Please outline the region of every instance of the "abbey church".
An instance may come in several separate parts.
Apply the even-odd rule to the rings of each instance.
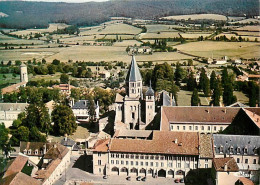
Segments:
[[[115,120],[115,130],[123,128],[132,130],[133,129],[137,130],[145,128],[153,119],[155,115],[155,101],[154,92],[150,85],[149,89],[145,92],[145,97],[143,97],[142,86],[142,77],[136,61],[134,56],[132,56],[132,60],[126,79],[126,96],[124,97],[118,93],[116,96],[115,107],[115,113],[116,111]],[[145,112],[144,120],[141,119],[141,112]],[[143,100],[145,103],[145,107],[141,107],[141,103]]]

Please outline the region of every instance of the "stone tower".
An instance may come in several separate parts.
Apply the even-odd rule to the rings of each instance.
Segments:
[[[148,90],[146,91],[145,96],[145,123],[146,125],[150,123],[153,119],[155,115],[155,104],[154,91],[151,86],[151,82],[150,81],[150,86]]]
[[[123,120],[125,124],[127,124],[129,129],[139,129],[139,125],[141,121],[141,105],[140,101],[142,98],[142,78],[136,61],[134,56],[132,56],[131,64],[126,79],[126,86],[127,94],[124,98],[124,113]]]
[[[27,67],[25,64],[21,64],[20,67],[20,81],[22,82],[26,82],[27,83],[28,82],[28,78]]]

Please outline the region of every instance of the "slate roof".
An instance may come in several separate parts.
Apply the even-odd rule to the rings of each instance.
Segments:
[[[260,136],[256,136],[240,135],[227,135],[217,134],[213,134],[214,149],[214,153],[216,154],[220,154],[221,147],[223,147],[223,153],[225,153],[229,154],[230,152],[231,147],[233,147],[233,153],[235,156],[238,152],[238,148],[240,148],[240,155],[255,155],[255,152],[257,152],[253,149],[256,149],[260,147]],[[247,148],[247,154],[244,153],[244,149]]]
[[[161,97],[162,95],[162,106],[176,106],[176,104],[174,96],[172,96],[172,100],[168,92],[167,91],[163,91]]]
[[[239,168],[236,162],[233,157],[228,157],[226,158],[214,158],[213,160],[213,164],[216,171],[221,172],[235,172],[239,171]]]
[[[66,146],[70,146],[70,147],[76,144],[77,143],[73,140],[69,138],[63,138],[60,143],[62,144],[60,145]]]
[[[133,82],[142,81],[142,77],[136,61],[134,55],[132,57],[130,68],[126,77],[126,81],[129,82]]]
[[[134,137],[139,138],[149,138],[147,137],[151,136],[152,132],[151,130],[118,130],[120,131],[116,132],[115,137],[120,138],[136,138]]]
[[[147,95],[145,96],[154,96],[154,91],[151,86],[150,86],[148,90],[147,90],[145,94]]]
[[[79,100],[79,101],[75,103],[72,107],[72,109],[88,109],[89,103],[89,101],[87,100]],[[97,106],[95,103],[96,102],[94,102],[95,109]]]

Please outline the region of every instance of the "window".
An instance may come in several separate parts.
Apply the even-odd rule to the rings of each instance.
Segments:
[[[172,167],[172,162],[169,162],[168,165],[168,167]]]
[[[136,154],[135,159],[139,159],[139,155],[137,155]]]
[[[210,126],[208,126],[208,130],[210,130]]]
[[[111,160],[111,164],[114,164],[114,160]]]
[[[183,126],[183,130],[185,130],[185,126]]]
[[[119,154],[116,154],[116,158],[119,158]]]
[[[135,119],[135,113],[132,113],[132,119]]]
[[[164,160],[164,156],[162,156],[161,155],[160,160]]]
[[[247,154],[248,149],[246,148],[244,148],[244,153]]]
[[[174,125],[171,125],[171,129],[172,131],[174,127],[172,126]]]
[[[121,154],[121,158],[124,158],[124,154]]]
[[[98,160],[98,165],[101,165],[101,160]]]
[[[31,153],[31,149],[29,149],[28,152],[29,156]]]
[[[223,146],[220,146],[220,153],[223,153]]]
[[[192,130],[192,126],[189,126],[189,130]]]
[[[216,126],[214,126],[214,131],[216,131]]]
[[[129,154],[125,154],[127,155],[124,157],[129,158]]]
[[[253,159],[253,164],[256,164],[256,159]]]
[[[208,164],[205,164],[205,168],[208,168]]]
[[[245,159],[245,164],[248,164],[248,159]]]
[[[177,126],[177,130],[179,130],[179,126]]]
[[[133,110],[133,106],[130,106],[131,110],[132,112]]]
[[[221,132],[223,129],[223,127],[220,127]]]
[[[240,147],[237,148],[237,153],[240,154]]]
[[[138,166],[138,161],[136,161],[136,166]]]
[[[156,162],[156,167],[158,167],[158,162]]]
[[[154,156],[150,156],[150,159],[153,160],[154,158]]]
[[[143,162],[141,162],[141,166],[143,166]]]
[[[130,162],[126,161],[126,165],[128,165],[128,163]]]
[[[101,168],[99,168],[99,173],[101,173]]]
[[[178,163],[177,166],[179,169],[181,167],[181,163]]]
[[[201,130],[204,130],[204,126],[203,127],[202,125]]]
[[[140,159],[144,159],[144,156],[142,155],[141,154]]]
[[[149,156],[145,156],[145,159],[149,159]]]
[[[205,159],[206,164],[208,161],[208,159]]]
[[[233,153],[233,147],[231,145],[230,149],[230,153],[234,154]]]
[[[101,153],[98,153],[99,158],[101,155]]]
[[[153,162],[150,162],[150,166],[153,166]]]
[[[132,160],[133,158],[134,160],[134,155],[133,154],[130,156]]]
[[[237,158],[237,163],[240,163],[240,158]]]
[[[121,161],[121,165],[124,165],[124,161]]]
[[[132,166],[134,164],[132,160],[131,163]]]
[[[185,168],[190,168],[190,164],[189,163],[185,163]]]
[[[145,166],[148,166],[148,162],[145,162]]]
[[[119,164],[119,160],[116,160],[116,164]]]
[[[38,150],[36,149],[35,151],[35,155],[38,155]]]
[[[195,130],[198,130],[198,126],[195,126]]]

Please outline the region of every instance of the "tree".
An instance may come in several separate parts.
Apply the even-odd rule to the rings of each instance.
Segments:
[[[60,83],[63,84],[68,84],[69,80],[69,76],[67,74],[63,73],[60,77]]]
[[[39,130],[47,135],[48,135],[51,129],[50,117],[48,111],[48,110],[44,103],[39,103],[41,104],[29,104],[29,105],[26,109],[26,117],[23,119],[22,124],[30,129],[34,127],[37,127]]]
[[[257,96],[257,92],[256,90],[257,86],[254,82],[250,81],[249,81],[248,85],[249,89],[249,106],[251,107],[255,107],[256,105]]]
[[[191,100],[191,106],[196,106],[200,105],[201,101],[200,103],[200,100],[197,89],[195,88],[192,95]]]
[[[180,86],[180,82],[182,79],[183,75],[181,74],[183,74],[183,70],[180,65],[181,64],[177,63],[176,68],[174,75],[176,83],[176,85]]]
[[[94,124],[94,122],[96,114],[95,109],[95,105],[94,101],[92,97],[90,97],[88,98],[89,104],[89,116],[90,120],[89,120],[91,124]]]
[[[0,126],[0,150],[4,150],[5,148],[6,143],[7,145],[8,140],[8,136],[9,132],[7,128],[5,127],[4,123],[1,123]]]
[[[61,105],[56,105],[52,113],[52,121],[54,122],[53,131],[54,133],[58,135],[62,135],[66,134],[70,135],[76,131],[77,127],[77,125],[76,120],[72,111],[71,108],[65,105],[59,104]]]
[[[208,97],[210,96],[210,82],[207,76],[205,79],[203,90],[205,96]]]
[[[216,75],[215,71],[212,71],[210,78],[210,89],[213,90],[215,86],[216,80]]]
[[[203,90],[204,94],[204,95],[208,97],[210,94],[210,83],[208,78],[206,74],[206,72],[204,68],[203,67],[200,75],[200,77],[199,88]]]
[[[194,74],[192,71],[189,75],[187,83],[187,90],[192,91],[195,89],[193,88],[197,88],[197,83],[195,77],[194,79]]]
[[[213,91],[211,104],[214,106],[220,106],[221,89],[220,84],[218,80],[217,79],[214,83],[214,87]]]
[[[224,88],[225,84],[227,84],[229,80],[228,76],[228,72],[226,66],[222,71],[222,84]]]
[[[46,61],[43,57],[42,62],[42,64],[46,64]]]
[[[227,106],[232,104],[236,102],[237,100],[236,96],[233,95],[233,87],[231,82],[229,82],[224,85],[223,98],[223,103]]]

